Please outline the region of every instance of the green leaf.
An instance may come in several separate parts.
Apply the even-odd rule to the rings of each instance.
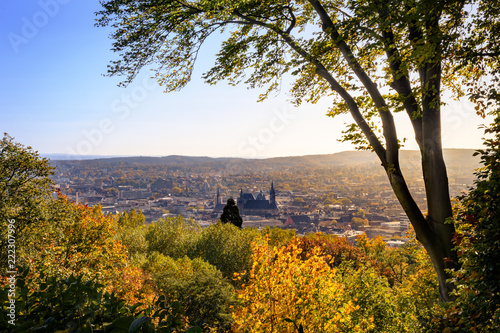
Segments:
[[[151,321],[151,318],[149,317],[140,317],[136,319],[135,319],[128,331],[130,333],[137,333],[143,324]]]
[[[127,316],[125,317],[121,317],[117,319],[110,325],[106,327],[105,332],[107,333],[111,333],[128,332],[131,326],[134,321],[134,317],[132,316]]]
[[[192,327],[191,327],[184,333],[201,333],[202,331],[202,329],[200,327],[196,326]]]

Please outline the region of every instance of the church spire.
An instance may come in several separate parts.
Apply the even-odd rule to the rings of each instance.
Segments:
[[[222,200],[221,200],[219,188],[217,188],[217,192],[215,205],[222,204]]]
[[[275,195],[276,196],[273,184],[273,180],[271,184],[270,197],[270,204],[274,204],[276,201]]]

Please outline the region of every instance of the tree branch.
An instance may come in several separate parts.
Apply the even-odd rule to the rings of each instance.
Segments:
[[[393,32],[392,27],[387,26],[388,11],[382,10],[378,13],[381,20],[381,29],[388,62],[392,72],[393,82],[391,86],[403,99],[403,103],[413,127],[416,141],[421,150],[422,148],[422,119],[420,115],[419,105],[412,90],[411,83],[409,77],[408,71],[402,67],[402,63],[400,54],[396,46],[395,38]]]
[[[379,112],[383,125],[384,135],[387,147],[384,157],[377,153],[380,158],[388,176],[389,180],[400,203],[413,224],[420,241],[428,246],[432,239],[433,234],[427,223],[425,218],[410,192],[401,171],[399,164],[399,146],[393,117],[386,104],[376,85],[368,76],[352,53],[351,49],[341,38],[331,19],[318,0],[309,0],[320,17],[323,24],[323,31],[330,36],[342,53],[349,66],[358,77],[372,98]]]
[[[285,32],[285,33],[289,35],[294,27],[295,27],[296,22],[296,18],[291,7],[290,6],[286,6],[286,7],[288,10],[291,17],[290,22],[291,22],[290,25]]]
[[[386,141],[386,157],[388,162],[398,166],[399,146],[397,138],[397,134],[393,117],[389,110],[385,101],[376,85],[367,74],[365,70],[361,66],[353,54],[351,49],[347,43],[343,41],[331,18],[318,0],[308,0],[319,16],[322,22],[322,30],[329,35],[342,54],[348,65],[364,86],[374,102],[382,121],[383,130],[383,134]]]
[[[360,128],[375,151],[381,160],[383,165],[387,170],[388,164],[386,150],[364,118],[359,109],[355,101],[352,97],[328,71],[325,67],[319,60],[315,58],[294,41],[289,34],[281,30],[274,26],[256,20],[248,17],[238,12],[234,14],[246,21],[247,20],[249,23],[261,26],[271,30],[280,35],[289,46],[306,60],[316,66],[316,73],[325,79],[329,83],[331,88],[341,96],[347,104],[352,115],[356,123]]]

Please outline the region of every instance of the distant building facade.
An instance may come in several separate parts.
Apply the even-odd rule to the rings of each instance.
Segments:
[[[284,225],[289,227],[298,226],[310,226],[313,222],[308,215],[292,215],[288,217],[289,218],[285,221]]]
[[[223,209],[225,206],[226,205],[222,203],[222,198],[221,198],[219,189],[218,187],[217,192],[215,199],[214,209],[214,213],[222,213]]]
[[[173,187],[173,181],[171,180],[166,180],[161,178],[157,178],[154,182],[150,184],[150,189],[153,191],[165,190]]]
[[[269,199],[268,201],[262,191],[256,197],[251,193],[243,193],[243,190],[240,191],[240,195],[237,201],[237,205],[239,209],[241,215],[269,216],[274,216],[279,214],[279,212],[276,201],[276,195],[273,182],[272,181],[271,188],[269,194]]]
[[[269,217],[279,215],[279,212],[276,201],[276,194],[273,183],[272,181],[268,200],[262,191],[256,196],[251,193],[243,193],[243,190],[240,191],[240,195],[236,201],[240,215],[245,215]],[[215,198],[213,214],[220,213],[222,212],[225,205],[220,194],[219,189],[217,189],[217,193]]]

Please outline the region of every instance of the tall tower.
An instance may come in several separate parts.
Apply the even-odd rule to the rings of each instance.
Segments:
[[[217,193],[215,202],[215,206],[219,205],[217,204],[222,204],[222,197],[221,199],[219,188],[217,188]]]
[[[240,195],[238,199],[237,200],[237,204],[240,214],[240,215],[244,214],[244,205],[245,203],[243,197],[243,191],[244,190],[240,189]]]
[[[238,201],[239,204],[239,202],[243,203],[243,191],[244,190],[240,189],[240,195],[237,201]]]
[[[270,198],[270,204],[275,204],[276,202],[276,196],[273,184],[273,182],[271,183]]]

